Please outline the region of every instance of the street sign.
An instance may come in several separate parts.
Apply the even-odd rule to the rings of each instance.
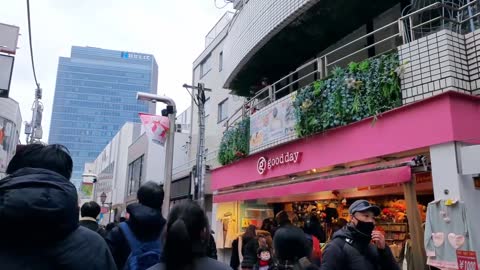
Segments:
[[[18,40],[19,32],[19,27],[17,26],[9,25],[0,23],[0,52],[10,54],[15,54],[16,52]]]
[[[6,55],[0,54],[0,97],[7,98],[9,94],[9,90],[12,76],[14,60],[14,57]]]

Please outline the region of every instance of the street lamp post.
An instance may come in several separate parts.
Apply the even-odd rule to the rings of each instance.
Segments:
[[[140,100],[154,102],[161,102],[166,104],[167,108],[164,116],[168,116],[169,118],[170,127],[168,133],[166,144],[166,148],[164,180],[163,188],[164,188],[164,200],[162,212],[165,216],[169,212],[170,204],[170,188],[172,180],[173,163],[174,155],[174,143],[175,129],[176,109],[176,105],[173,99],[163,96],[147,93],[141,92],[137,92],[137,100]],[[164,114],[162,111],[162,115]]]
[[[109,213],[108,223],[112,222],[111,221],[111,214],[112,202],[108,203],[107,204],[106,201],[107,196],[105,192],[102,192],[100,196],[100,200],[102,204],[103,207],[106,204],[108,205],[108,215]]]

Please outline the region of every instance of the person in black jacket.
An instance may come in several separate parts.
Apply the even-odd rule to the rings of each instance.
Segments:
[[[273,240],[275,259],[273,270],[316,270],[319,268],[311,262],[309,258],[310,258],[312,252],[312,248],[308,242],[303,231],[295,226],[289,225],[285,225],[277,230]]]
[[[209,239],[209,243],[207,247],[207,256],[215,260],[218,260],[217,250],[215,240],[213,235],[214,233],[212,230]]]
[[[95,269],[115,270],[116,267],[111,254],[105,242],[100,235],[79,225],[79,212],[77,191],[74,185],[69,181],[72,171],[73,163],[67,149],[59,145],[52,145],[33,144],[26,146],[18,147],[16,155],[12,159],[7,168],[8,176],[0,181],[0,268],[11,270],[27,270],[68,269],[72,270]]]
[[[127,206],[127,211],[129,214],[129,218],[126,222],[129,227],[137,239],[142,242],[153,241],[160,238],[162,232],[166,221],[162,215],[162,208],[164,196],[163,188],[159,184],[152,182],[147,182],[141,186],[137,192],[137,198],[140,203],[134,203]],[[124,235],[119,226],[115,226],[108,234],[106,238],[105,238],[111,251],[118,269],[123,269],[131,251],[130,247]]]
[[[242,270],[253,269],[254,266],[257,260],[257,251],[259,247],[258,239],[256,231],[256,227],[253,225],[249,225],[246,230],[246,231],[241,237],[239,244],[239,255],[241,262],[241,266]]]
[[[396,261],[391,251],[385,242],[385,239],[382,233],[374,230],[375,225],[374,221],[374,217],[380,215],[380,210],[377,206],[371,205],[367,200],[357,200],[350,206],[349,210],[351,217],[351,223],[347,224],[344,228],[335,233],[330,243],[326,247],[322,259],[321,270],[400,270],[399,266]]]
[[[96,219],[96,218],[100,213],[100,207],[95,201],[91,201],[83,204],[80,211],[81,212],[81,216],[79,224],[84,227],[96,232],[102,236],[103,237],[107,236],[106,235],[106,231],[103,227],[99,225]]]
[[[238,270],[240,263],[239,252],[236,251],[238,251],[239,237],[232,242],[232,254],[230,260],[230,267],[235,270]]]

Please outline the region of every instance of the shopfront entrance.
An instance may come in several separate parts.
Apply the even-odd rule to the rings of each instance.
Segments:
[[[288,212],[290,219],[300,227],[306,214],[316,214],[321,221],[327,241],[336,224],[349,221],[348,206],[357,199],[366,199],[382,207],[382,212],[377,222],[377,228],[383,231],[397,258],[401,261],[404,247],[411,243],[414,269],[422,269],[426,263],[423,225],[425,221],[427,204],[436,200],[449,201],[459,199],[473,202],[479,197],[471,196],[474,192],[463,187],[474,182],[459,175],[455,142],[474,144],[480,142],[480,128],[472,122],[480,122],[479,113],[480,103],[477,98],[451,92],[386,113],[375,123],[368,119],[321,134],[291,142],[247,157],[237,162],[212,171],[212,188],[215,192],[214,201],[216,208],[214,224],[223,213],[218,211],[224,203],[234,203],[236,212],[235,234],[241,234],[245,226],[251,224],[261,227],[264,219],[273,217],[281,210]],[[480,231],[473,228],[470,238],[475,240]],[[473,221],[466,218],[463,222],[472,228]],[[468,246],[471,251],[477,248]]]
[[[224,192],[220,192],[216,195],[217,209],[216,213],[217,221],[223,226],[224,230],[220,232],[220,248],[232,248],[232,243],[249,225],[268,230],[264,225],[274,220],[278,213],[282,211],[286,212],[293,225],[303,228],[304,222],[313,217],[318,221],[319,231],[318,237],[324,246],[328,243],[335,231],[341,228],[351,220],[348,211],[349,206],[357,199],[364,199],[380,207],[382,211],[376,222],[378,230],[382,231],[385,235],[386,240],[397,260],[401,265],[405,258],[405,250],[412,241],[423,243],[423,234],[418,232],[426,218],[426,211],[428,203],[434,199],[431,173],[428,169],[429,165],[428,158],[419,151],[419,155],[414,157],[407,157],[372,163],[372,160],[343,165],[328,171],[320,169],[312,169],[304,174],[290,175],[283,179],[274,179],[275,185],[270,185],[268,181]],[[420,255],[417,259],[424,260],[424,256]]]

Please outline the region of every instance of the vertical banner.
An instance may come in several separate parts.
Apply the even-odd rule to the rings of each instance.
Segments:
[[[170,124],[169,121],[169,117],[140,113],[139,114],[142,124],[146,131],[147,137],[155,143],[159,144],[163,146],[165,145]]]
[[[82,182],[81,186],[81,190],[83,194],[82,194],[84,198],[93,199],[93,183],[83,182]]]

